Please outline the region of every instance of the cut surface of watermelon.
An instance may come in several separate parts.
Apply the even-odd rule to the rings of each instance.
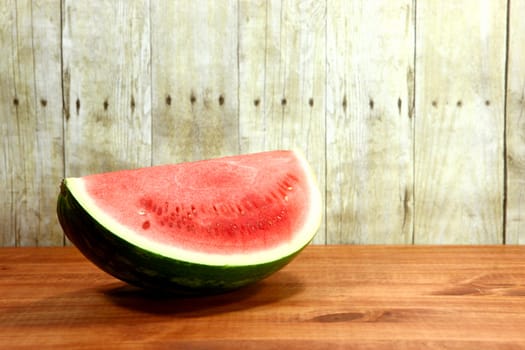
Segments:
[[[274,263],[278,261],[283,265],[312,240],[321,222],[321,197],[313,175],[305,158],[299,152],[280,150],[199,161],[98,174],[64,179],[58,205],[58,216],[67,236],[89,258],[105,270],[117,276],[122,268],[116,261],[122,258],[121,251],[137,249],[146,258],[142,265],[154,260],[175,261],[189,265],[231,267],[254,266],[253,277],[264,275],[263,271],[255,271],[257,266],[266,266],[267,270],[275,269]],[[113,245],[115,257],[106,256],[111,252],[96,253],[101,245]],[[138,266],[147,270],[147,275],[156,274],[162,266],[153,261],[156,267]],[[127,265],[134,265],[134,257],[123,257]],[[250,273],[242,278],[249,281]],[[198,278],[193,283],[200,285]]]

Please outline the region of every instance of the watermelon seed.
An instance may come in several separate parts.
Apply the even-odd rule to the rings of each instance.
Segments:
[[[299,180],[296,176],[290,173],[287,173],[286,177],[292,181],[294,182],[298,182]]]
[[[140,206],[145,207],[146,211],[147,209],[148,211],[151,206],[151,201],[152,203],[151,199],[147,199],[143,198],[139,201]]]
[[[142,228],[145,230],[149,229],[150,225],[150,222],[149,221],[145,221],[142,225]]]
[[[146,215],[144,214],[146,213],[144,209],[140,209],[138,212],[138,214],[142,216],[142,215]]]
[[[284,190],[288,189],[289,185],[285,182],[287,181],[283,181],[279,183],[278,182],[279,187]]]
[[[283,199],[285,200],[283,201],[288,201],[288,196],[285,195]]]
[[[246,213],[239,204],[238,206],[237,204],[237,209],[240,215],[244,216]]]

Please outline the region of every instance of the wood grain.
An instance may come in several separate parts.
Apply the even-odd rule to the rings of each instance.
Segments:
[[[151,2],[152,38],[153,124],[153,147],[152,151],[154,164],[196,160],[239,153],[238,80],[237,36],[238,18],[237,1],[180,1]]]
[[[73,248],[4,248],[0,250],[0,347],[8,349],[57,348],[107,349],[196,348],[230,349],[237,346],[246,349],[395,349],[445,348],[450,349],[516,349],[525,346],[525,276],[524,247],[508,246],[309,246],[286,268],[258,284],[227,294],[211,297],[184,299],[156,296],[128,286],[101,272],[88,262]]]
[[[151,165],[150,46],[149,1],[105,1],[89,2],[65,1],[63,20],[63,76],[65,103],[65,124],[64,128],[65,148],[64,157],[66,176],[80,176],[107,171]]]
[[[413,201],[412,189],[413,181],[412,141],[414,80],[414,10],[412,1],[384,2],[355,1],[350,2],[329,2],[327,24],[327,136],[326,158],[327,166],[327,221],[328,243],[407,243],[412,241]]]
[[[503,21],[494,20],[506,16],[506,2],[495,0],[482,2],[474,1],[450,2],[420,2],[417,6],[416,108],[415,137],[415,243],[480,243],[501,243],[503,236],[503,185],[504,181],[503,152],[505,73],[505,48],[506,28]]]
[[[267,58],[269,54],[267,47],[269,45],[268,40],[269,0],[261,0],[257,1],[239,1],[239,43],[239,138],[241,152],[254,152],[267,150],[267,130],[269,122],[267,119],[266,104]]]
[[[525,12],[525,2],[519,1],[509,2],[509,7],[508,69],[506,131],[505,137],[506,145],[507,184],[506,195],[506,210],[505,225],[506,242],[513,244],[525,244],[525,238],[525,67],[523,63],[525,55],[525,24],[519,14]]]
[[[60,73],[60,4],[42,1],[2,1],[0,5],[0,49],[2,56],[0,67],[0,138],[2,139],[0,149],[0,199],[0,229],[4,234],[0,236],[0,246],[38,246],[63,245],[63,235],[54,217],[56,195],[59,182],[63,175],[62,141],[62,95]]]

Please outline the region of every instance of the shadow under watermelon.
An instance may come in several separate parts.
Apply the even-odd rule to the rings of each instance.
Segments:
[[[181,296],[155,292],[146,290],[123,283],[113,284],[102,291],[105,297],[115,305],[136,311],[151,314],[165,315],[167,314],[190,318],[249,309],[280,302],[304,291],[304,285],[295,275],[284,271],[280,271],[259,282],[225,293],[209,296]]]

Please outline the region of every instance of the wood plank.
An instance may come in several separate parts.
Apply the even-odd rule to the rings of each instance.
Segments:
[[[136,1],[130,2],[122,0],[89,2],[65,1],[63,19],[63,72],[65,108],[65,171],[67,176],[80,176],[92,173],[151,165],[151,82],[149,1]]]
[[[152,68],[153,158],[153,164],[187,161],[239,153],[238,91],[237,22],[238,13],[238,1],[179,1],[151,1],[152,44]]]
[[[239,26],[238,30],[239,44],[239,130],[240,152],[244,153],[268,150],[267,142],[268,134],[268,122],[265,111],[265,97],[267,65],[268,25],[268,0],[260,0],[256,1],[239,1]]]
[[[397,349],[445,348],[450,349],[515,349],[525,346],[525,289],[522,282],[525,277],[524,246],[379,246],[348,245],[344,246],[309,246],[287,267],[258,284],[223,295],[195,298],[160,297],[134,288],[116,280],[97,269],[72,248],[4,248],[0,250],[0,290],[0,347],[8,349],[84,348],[89,349],[197,348],[230,349],[237,346],[247,349]]]
[[[327,230],[329,243],[408,243],[412,242],[413,202],[413,165],[412,152],[414,73],[414,3],[410,1],[382,2],[358,1],[332,1],[328,3],[327,64],[327,145],[326,149],[327,165]]]
[[[239,110],[240,144],[242,152],[252,152],[275,149],[298,149],[304,153],[312,166],[324,198],[325,178],[325,81],[326,54],[325,50],[326,32],[325,2],[313,1],[289,1],[241,2],[239,20]],[[314,240],[314,243],[326,243],[325,217]]]
[[[416,112],[415,139],[415,243],[501,243],[503,239],[503,156],[505,43],[506,31],[506,1],[500,0],[482,1],[473,0],[458,2],[420,2],[417,6]]]
[[[506,145],[507,185],[506,192],[506,210],[505,227],[506,242],[512,244],[525,244],[525,67],[523,57],[525,57],[525,24],[521,17],[525,10],[525,2],[521,1],[510,2],[509,14],[508,63],[507,77],[508,81],[507,90],[507,108],[505,137]]]
[[[0,230],[5,234],[0,237],[0,246],[38,246],[61,245],[63,241],[63,236],[55,219],[55,203],[58,185],[63,175],[62,148],[62,94],[60,76],[60,3],[36,1],[5,1],[0,4],[0,47],[3,57],[0,67],[0,123],[2,143],[0,181],[4,184],[0,190]]]

